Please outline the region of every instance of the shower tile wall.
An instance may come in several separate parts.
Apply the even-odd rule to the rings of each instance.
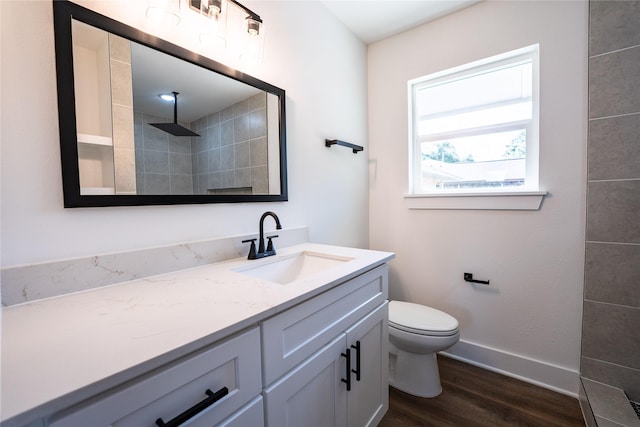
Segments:
[[[633,401],[640,401],[640,298],[640,24],[640,1],[609,2],[605,1],[590,1],[589,83],[589,120],[586,249],[581,370],[581,376],[623,389]]]
[[[221,111],[199,119],[192,123],[179,123],[197,133],[201,137],[175,137],[148,124],[157,122],[170,122],[173,118],[159,117],[135,112],[136,179],[138,194],[268,194],[267,135],[266,93],[260,93],[228,107]]]
[[[268,194],[267,138],[266,93],[262,93],[246,99],[215,113],[193,122],[193,130],[201,135],[201,138],[192,138],[193,192],[199,194],[218,194],[222,192],[226,194]]]
[[[174,118],[158,117],[140,113],[135,113],[135,139],[137,192],[142,195],[159,194],[166,194],[179,195],[192,194],[193,188],[191,157],[191,148],[192,142],[190,137],[176,137],[168,133],[149,125],[148,123],[171,122]],[[179,123],[188,128],[188,123]]]

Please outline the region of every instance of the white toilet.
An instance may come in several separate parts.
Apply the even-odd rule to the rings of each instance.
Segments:
[[[441,311],[422,305],[398,301],[389,301],[389,383],[392,387],[413,395],[423,397],[434,397],[440,394],[442,390],[436,356],[436,352],[444,350],[454,345],[459,339],[458,321],[453,317]]]

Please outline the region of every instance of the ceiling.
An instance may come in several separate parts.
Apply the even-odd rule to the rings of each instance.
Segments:
[[[481,0],[347,0],[325,0],[321,2],[361,40],[367,44],[380,40],[469,6]]]
[[[137,43],[131,43],[132,67],[132,79],[134,106],[135,111],[140,111],[162,118],[171,117],[173,113],[173,102],[162,102],[159,98],[159,94],[170,94],[174,91],[179,92],[178,103],[178,121],[189,123],[218,111],[256,94],[262,91],[249,85],[220,74],[212,72],[207,69],[150,48]]]

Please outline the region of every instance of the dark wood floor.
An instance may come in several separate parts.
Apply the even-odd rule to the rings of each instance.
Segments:
[[[546,389],[445,357],[438,356],[438,360],[443,391],[438,397],[430,399],[415,397],[390,387],[390,408],[378,427],[455,426],[492,426],[514,426],[565,427],[585,425],[582,416],[578,400]]]

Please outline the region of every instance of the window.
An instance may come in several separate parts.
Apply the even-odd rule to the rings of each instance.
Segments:
[[[409,81],[410,123],[410,193],[415,195],[426,194],[537,190],[538,184],[538,45],[529,47]]]

